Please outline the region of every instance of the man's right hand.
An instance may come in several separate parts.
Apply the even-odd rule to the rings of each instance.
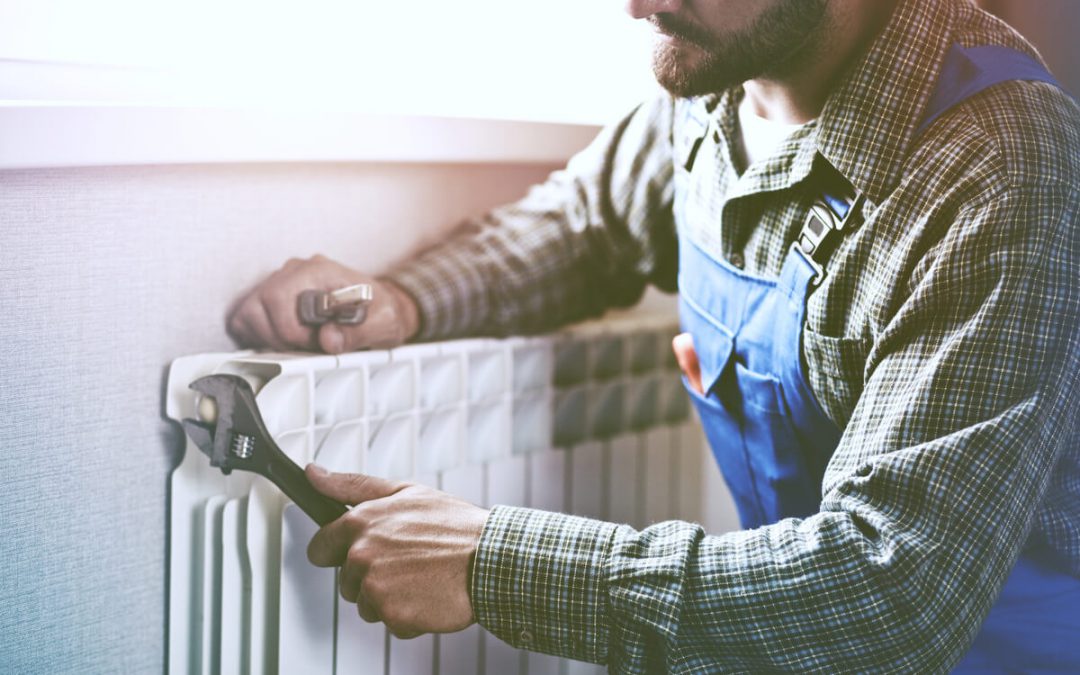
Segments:
[[[235,304],[227,321],[227,331],[241,347],[268,348],[279,351],[319,349],[334,354],[366,348],[389,348],[400,345],[416,334],[419,326],[419,315],[414,301],[405,291],[390,282],[374,279],[320,255],[305,260],[291,259]],[[341,325],[331,322],[318,328],[301,324],[297,312],[297,297],[305,290],[329,291],[360,283],[372,284],[374,292],[365,321],[357,325]]]

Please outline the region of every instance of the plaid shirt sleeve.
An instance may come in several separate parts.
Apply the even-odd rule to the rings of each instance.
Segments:
[[[387,277],[417,300],[421,322],[419,340],[445,339],[476,334],[498,335],[539,332],[596,315],[613,306],[628,306],[639,300],[648,282],[668,291],[674,291],[676,242],[671,207],[671,133],[673,102],[669,96],[658,96],[603,132],[562,170],[531,190],[524,199],[463,223],[451,239],[395,269]]]
[[[754,530],[709,537],[696,524],[668,522],[638,532],[628,527],[517,508],[494,508],[484,531],[474,566],[473,600],[478,622],[512,645],[607,664],[612,672],[906,671],[943,672],[962,657],[1018,554],[1055,465],[1076,435],[1080,405],[1080,247],[1078,186],[1053,181],[1037,185],[1000,185],[970,203],[926,258],[895,321],[879,339],[864,392],[826,474],[821,512],[805,520],[791,519]]]

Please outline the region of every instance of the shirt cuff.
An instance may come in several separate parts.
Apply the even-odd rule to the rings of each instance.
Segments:
[[[404,263],[382,276],[408,294],[416,303],[420,325],[413,341],[419,342],[460,337],[472,334],[482,321],[486,306],[485,285],[476,264],[470,264],[465,254],[452,246],[445,246]]]
[[[484,527],[475,557],[471,590],[473,610],[479,624],[511,646],[601,664],[606,660],[608,645],[607,594],[604,570],[610,556],[617,525],[585,518],[515,507],[497,506],[492,509]]]

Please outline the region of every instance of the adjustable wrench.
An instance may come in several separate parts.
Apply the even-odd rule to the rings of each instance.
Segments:
[[[234,469],[257,473],[273,482],[309,516],[322,527],[348,512],[346,506],[316,491],[308,481],[302,468],[289,459],[273,440],[261,417],[250,385],[242,377],[226,374],[205,376],[191,383],[190,388],[215,401],[216,413],[211,420],[183,419],[182,425],[189,436],[210,460],[212,466],[218,467],[227,475]]]

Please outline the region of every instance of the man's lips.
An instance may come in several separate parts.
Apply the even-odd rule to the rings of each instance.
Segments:
[[[654,15],[648,19],[658,36],[666,42],[681,42],[700,47],[706,47],[705,41],[698,30],[693,27],[681,24],[664,15]]]

